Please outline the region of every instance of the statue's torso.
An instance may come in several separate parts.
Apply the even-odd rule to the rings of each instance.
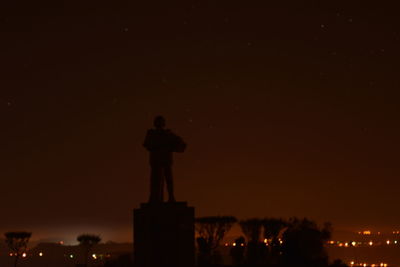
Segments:
[[[173,141],[172,138],[173,135],[170,130],[160,129],[150,129],[147,133],[144,145],[150,152],[150,164],[157,164],[168,165],[172,164]]]

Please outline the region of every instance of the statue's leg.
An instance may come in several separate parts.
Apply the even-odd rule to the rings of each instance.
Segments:
[[[151,164],[151,172],[150,191],[150,197],[149,202],[161,202],[163,201],[162,194],[162,188],[163,190],[162,183],[162,175],[163,177],[162,171],[162,167],[156,164]]]
[[[173,181],[172,166],[170,165],[166,165],[164,169],[164,173],[167,186],[168,196],[169,197],[168,200],[170,202],[175,202],[174,192],[173,185]]]
[[[159,202],[163,202],[164,200],[164,167],[161,167],[160,170],[159,182],[158,197]]]

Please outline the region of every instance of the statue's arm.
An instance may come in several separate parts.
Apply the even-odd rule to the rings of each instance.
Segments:
[[[186,144],[183,140],[183,138],[171,132],[172,140],[172,151],[175,152],[181,153],[185,151],[187,145]]]
[[[148,130],[144,140],[143,145],[147,150],[151,150],[152,146],[151,145],[151,130]]]

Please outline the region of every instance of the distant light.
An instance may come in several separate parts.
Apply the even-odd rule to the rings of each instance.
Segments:
[[[370,240],[369,245],[372,246],[373,244],[372,240],[371,242]]]
[[[363,231],[363,235],[371,235],[371,231],[369,230],[365,230],[367,231]]]
[[[42,251],[41,253],[40,251],[39,256],[42,257],[43,255]]]
[[[366,267],[368,265],[365,263],[364,262],[363,267]]]
[[[387,240],[386,243],[388,246],[390,244],[390,240]]]
[[[229,246],[229,244],[227,243],[225,243],[225,246]]]
[[[356,262],[352,261],[351,260],[350,265],[354,265],[355,263]]]
[[[60,246],[61,245],[64,245],[64,241],[59,241]]]
[[[346,247],[350,246],[348,245],[350,244],[346,242],[344,245]]]
[[[23,258],[27,257],[27,254],[24,252],[22,255]]]
[[[264,240],[265,245],[266,244],[268,243],[268,239],[266,237]]]
[[[13,253],[9,253],[9,255],[11,258],[14,254]]]
[[[71,254],[69,256],[71,259],[75,257],[73,256],[75,255]]]
[[[243,247],[244,247],[244,243],[239,244]]]
[[[397,244],[399,242],[396,240],[395,239],[394,244]]]
[[[356,246],[357,243],[354,241],[350,243],[353,245],[351,246]]]
[[[96,254],[92,254],[92,258],[95,259],[97,259],[97,255]]]
[[[236,245],[236,243],[234,243],[231,245],[235,247]]]

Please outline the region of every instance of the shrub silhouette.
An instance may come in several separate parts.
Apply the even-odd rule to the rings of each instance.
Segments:
[[[328,257],[324,245],[331,235],[331,228],[330,224],[327,224],[321,229],[317,226],[315,222],[305,219],[300,220],[295,218],[290,221],[288,228],[284,233],[282,239],[283,239],[282,250],[282,262],[284,266],[290,266],[307,267],[311,266],[316,267],[323,267],[328,266]]]
[[[235,239],[235,246],[233,246],[230,250],[230,255],[232,259],[232,262],[234,266],[239,266],[244,264],[245,250],[245,238],[241,236],[240,238]]]

